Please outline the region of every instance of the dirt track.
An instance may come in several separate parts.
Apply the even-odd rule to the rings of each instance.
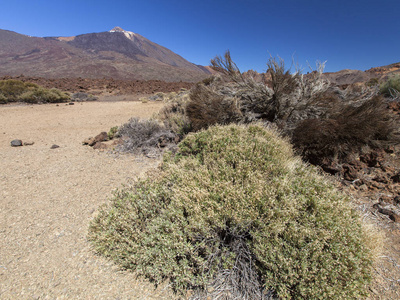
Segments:
[[[119,102],[96,102],[71,105],[0,106],[0,299],[169,299],[167,288],[154,291],[151,285],[135,280],[133,274],[120,271],[111,263],[100,257],[93,254],[86,238],[89,223],[102,203],[106,203],[113,189],[144,173],[148,169],[157,165],[157,161],[143,158],[139,159],[132,156],[117,156],[97,151],[81,145],[82,140],[123,123],[133,116],[145,118],[150,116],[161,107],[161,103]],[[14,148],[10,146],[10,141],[17,138],[26,141],[35,141],[34,145]],[[58,149],[49,149],[54,144],[60,145]]]

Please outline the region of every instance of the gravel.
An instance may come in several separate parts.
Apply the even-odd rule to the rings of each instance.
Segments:
[[[0,106],[0,299],[169,299],[173,297],[167,287],[160,287],[156,290],[148,282],[135,279],[135,274],[120,270],[112,263],[94,253],[86,239],[89,222],[94,217],[100,206],[108,201],[112,194],[112,190],[142,175],[148,170],[157,166],[158,160],[134,157],[130,155],[116,155],[105,152],[99,152],[81,144],[84,139],[124,123],[134,116],[148,118],[161,107],[161,103],[117,102],[93,102],[68,106],[44,105]],[[35,142],[30,147],[11,147],[9,142],[16,138]],[[58,149],[49,149],[54,144],[60,145]]]

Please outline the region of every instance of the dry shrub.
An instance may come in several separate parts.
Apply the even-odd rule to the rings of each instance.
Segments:
[[[232,60],[228,50],[223,57],[218,56],[210,62],[213,69],[221,73],[223,80],[208,82],[217,94],[223,97],[221,99],[237,97],[242,115],[242,119],[247,122],[261,119],[278,123],[283,130],[291,130],[295,123],[302,119],[307,118],[308,114],[312,113],[319,108],[317,101],[318,96],[327,90],[329,83],[321,77],[324,68],[324,64],[317,64],[317,70],[308,75],[304,75],[299,71],[293,74],[285,67],[284,61],[280,58],[270,58],[267,64],[268,69],[266,75],[261,77],[262,82],[257,82],[250,76],[244,76]]]
[[[300,149],[303,156],[309,161],[314,164],[321,164],[324,159],[344,158],[348,154],[361,151],[360,150],[363,145],[378,146],[384,142],[395,142],[396,138],[393,134],[396,128],[394,115],[387,109],[387,105],[382,97],[376,96],[357,106],[345,105],[341,104],[339,108],[335,108],[336,111],[328,118],[312,119],[307,119],[300,122],[293,132],[292,140],[296,148]]]
[[[141,120],[138,118],[131,118],[129,122],[123,125],[118,130],[118,134],[123,138],[123,144],[119,146],[119,150],[123,152],[140,153],[147,155],[156,151],[160,154],[162,149],[176,144],[175,140],[176,136],[174,133],[162,126],[156,120]]]
[[[54,88],[52,89],[45,89],[41,87],[37,88],[37,89],[25,92],[19,96],[19,101],[30,103],[60,103],[65,102],[70,99],[70,96],[66,93],[62,92],[59,90]]]
[[[220,124],[222,125],[237,122],[241,120],[241,112],[238,106],[237,100],[233,98],[228,98],[218,94],[205,86],[199,84],[190,91],[190,101],[187,105],[186,109],[186,113],[194,131],[197,131],[208,127],[212,125]]]
[[[160,171],[149,174],[147,178],[116,194],[112,203],[103,209],[90,225],[89,238],[96,250],[124,267],[132,270],[158,284],[166,280],[179,295],[187,295],[187,289],[194,291],[192,299],[266,299],[272,295],[284,299],[355,299],[365,297],[371,273],[371,253],[365,243],[365,238],[358,215],[349,207],[347,198],[335,188],[332,182],[321,176],[317,171],[293,155],[291,145],[274,131],[258,124],[214,126],[194,134],[190,134],[180,143],[177,153],[165,155]]]
[[[164,124],[165,128],[175,133],[181,138],[191,131],[192,129],[191,123],[189,119],[186,114],[186,107],[188,100],[188,92],[184,91],[178,94],[172,95],[170,94],[167,100],[168,101],[165,106],[161,109],[155,117],[155,119],[160,120]]]

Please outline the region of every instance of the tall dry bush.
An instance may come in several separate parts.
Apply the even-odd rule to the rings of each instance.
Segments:
[[[195,131],[208,128],[209,126],[219,124],[224,125],[237,122],[241,120],[242,114],[239,108],[238,101],[237,99],[223,96],[216,93],[211,89],[203,85],[198,84],[191,90],[190,95],[191,100],[186,107],[186,113],[191,123],[192,129]]]
[[[221,99],[237,97],[242,116],[241,121],[248,122],[261,119],[279,124],[282,129],[292,129],[295,123],[302,119],[308,118],[321,105],[318,103],[319,95],[328,89],[329,83],[321,77],[323,70],[324,64],[318,64],[318,70],[308,75],[304,75],[299,71],[293,74],[286,68],[284,61],[280,58],[270,58],[267,64],[267,76],[262,76],[264,82],[257,82],[250,76],[244,76],[236,65],[232,60],[228,50],[223,57],[218,56],[211,61],[212,68],[222,74],[222,79],[213,81],[211,85],[216,94],[222,97]]]
[[[314,164],[321,164],[323,159],[327,159],[345,158],[348,154],[360,152],[362,146],[368,145],[375,147],[380,147],[382,143],[398,141],[394,134],[397,128],[394,115],[389,111],[383,97],[376,96],[357,106],[342,104],[332,112],[328,118],[314,118],[301,121],[293,131],[292,140],[295,146],[307,160]]]

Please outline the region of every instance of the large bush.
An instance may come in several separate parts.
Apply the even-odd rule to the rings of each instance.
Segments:
[[[218,126],[188,136],[180,145],[177,153],[166,155],[159,171],[116,194],[111,204],[103,208],[90,225],[89,238],[97,251],[156,283],[169,280],[172,287],[180,294],[185,294],[188,289],[192,290],[192,299],[265,299],[271,295],[286,299],[346,299],[357,298],[366,294],[365,288],[370,278],[371,254],[364,242],[364,236],[358,216],[348,207],[346,197],[336,190],[333,184],[312,168],[293,155],[291,146],[275,132],[260,125],[231,125],[222,127]]]

